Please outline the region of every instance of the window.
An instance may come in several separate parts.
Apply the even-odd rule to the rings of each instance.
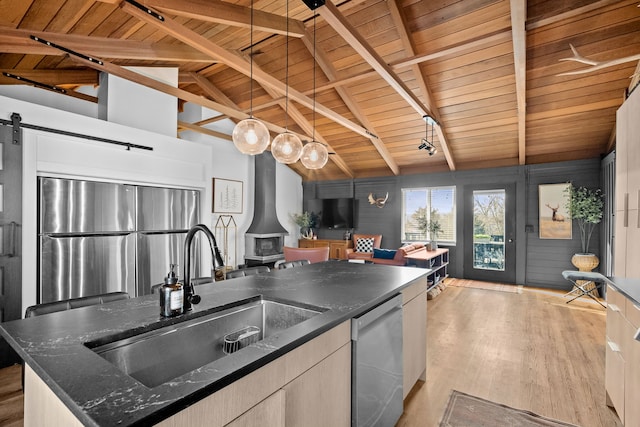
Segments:
[[[435,240],[446,243],[456,243],[456,217],[455,186],[450,187],[436,187],[403,189],[403,208],[402,231],[403,241],[418,241],[433,240],[428,230],[421,229],[420,224],[426,224],[432,220],[438,221],[441,227],[441,231]]]

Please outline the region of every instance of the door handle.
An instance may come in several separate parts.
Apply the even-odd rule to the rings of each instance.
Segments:
[[[11,251],[1,253],[0,256],[11,257],[16,256],[17,233],[18,225],[14,220],[8,224],[1,225],[4,227],[9,224],[10,228],[10,232],[9,236],[10,242],[9,246]]]
[[[514,241],[514,239],[510,238],[509,240],[508,238],[508,243],[513,243]]]

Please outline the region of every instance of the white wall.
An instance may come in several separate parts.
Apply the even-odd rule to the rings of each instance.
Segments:
[[[237,239],[237,258],[236,265],[244,263],[244,235],[253,220],[254,190],[254,158],[239,152],[231,141],[214,138],[199,133],[189,132],[180,133],[180,138],[210,144],[213,149],[213,178],[218,178],[243,181],[243,213],[233,215],[238,228],[237,236],[229,235],[229,239]],[[277,214],[280,222],[289,232],[289,236],[285,237],[285,244],[289,246],[297,246],[299,231],[297,227],[290,219],[290,213],[300,213],[302,209],[303,190],[301,177],[287,166],[276,163],[276,202]],[[217,115],[217,113],[193,104],[187,103],[179,118],[188,122],[195,122]],[[234,124],[229,119],[206,126],[211,129],[231,134]],[[211,213],[211,221],[208,225],[213,229],[220,215]]]
[[[0,85],[0,96],[5,96],[10,98],[47,106],[61,110],[96,118],[98,117],[98,104],[59,94],[46,90],[24,85]],[[86,90],[82,90],[83,93],[96,96],[95,91]],[[7,116],[2,118],[8,119]]]
[[[106,73],[101,73],[98,94],[99,102],[98,117],[103,120],[174,137],[177,131],[177,99],[173,96]],[[126,67],[127,69],[151,78],[174,87],[178,87],[178,68],[154,67]]]
[[[13,112],[21,114],[21,122],[153,147],[153,151],[133,149],[129,151],[119,146],[32,130],[24,130],[23,187],[23,272],[22,313],[28,305],[36,304],[37,274],[36,270],[37,260],[37,176],[55,176],[198,189],[202,191],[202,219],[213,231],[218,215],[211,213],[212,195],[212,177],[239,180],[244,183],[243,214],[234,215],[238,228],[237,264],[244,263],[244,234],[253,217],[254,157],[239,153],[231,141],[185,131],[179,139],[96,119],[91,108],[71,108],[90,115],[75,114],[57,106],[65,103],[59,101],[59,97],[70,98],[39,89],[23,87],[32,103],[0,95],[0,117],[8,120]],[[276,164],[276,204],[279,221],[291,233],[285,240],[286,245],[297,246],[298,230],[289,217],[290,213],[302,211],[302,178],[285,165]],[[193,115],[210,117],[211,111],[200,111],[190,106],[182,119],[193,122]],[[217,124],[218,129],[232,129],[233,123]],[[203,256],[203,267],[210,265],[210,260]],[[92,106],[96,104],[78,101],[82,104]],[[51,104],[53,108],[36,103]],[[39,98],[34,91],[43,95]]]

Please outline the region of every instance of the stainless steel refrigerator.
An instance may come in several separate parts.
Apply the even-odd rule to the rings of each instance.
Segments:
[[[40,177],[39,182],[39,303],[49,302],[116,291],[126,291],[132,296],[149,294],[153,285],[161,283],[171,264],[179,264],[178,272],[182,271],[184,239],[189,228],[199,222],[199,192],[195,190],[173,189],[67,179]],[[195,268],[199,270],[199,247],[196,243]]]

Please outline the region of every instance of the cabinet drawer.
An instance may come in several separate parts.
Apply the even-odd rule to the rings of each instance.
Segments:
[[[630,299],[626,299],[626,303],[625,314],[627,319],[631,324],[634,328],[640,328],[640,306],[633,303]]]
[[[620,419],[624,421],[625,407],[625,363],[617,345],[611,341],[607,341],[606,346],[605,384],[608,399],[607,400],[607,405],[614,407]]]
[[[626,297],[621,293],[614,288],[608,285],[606,294],[607,304],[609,309],[610,307],[611,311],[620,313],[622,316],[626,316]],[[610,311],[608,308],[606,313],[609,315]]]

